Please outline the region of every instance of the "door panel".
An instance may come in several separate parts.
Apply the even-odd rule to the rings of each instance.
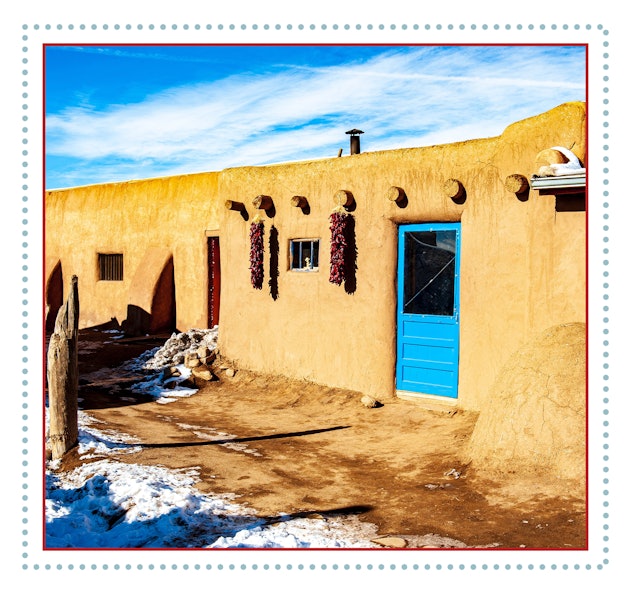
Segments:
[[[457,398],[459,346],[459,287],[460,223],[432,224],[402,225],[399,230],[398,279],[398,350],[396,375],[396,386],[398,390]]]
[[[219,324],[221,281],[220,250],[219,237],[207,237],[208,270],[208,327],[211,328]]]

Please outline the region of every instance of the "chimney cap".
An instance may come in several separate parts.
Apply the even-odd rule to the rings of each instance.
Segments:
[[[357,135],[365,133],[361,130],[357,129],[354,128],[354,129],[347,131],[346,134]]]

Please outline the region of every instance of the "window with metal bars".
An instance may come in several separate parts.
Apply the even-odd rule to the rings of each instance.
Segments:
[[[297,271],[318,271],[319,263],[319,239],[298,239],[290,241],[290,270]]]
[[[105,254],[99,253],[98,258],[99,280],[114,281],[123,281],[123,254]]]

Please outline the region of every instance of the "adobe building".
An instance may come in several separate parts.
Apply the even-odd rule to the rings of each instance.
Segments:
[[[47,327],[66,296],[73,275],[78,276],[82,328],[118,321],[130,335],[219,326],[219,351],[239,367],[359,391],[380,400],[397,396],[427,398],[466,410],[485,411],[504,371],[527,346],[538,350],[539,337],[553,328],[570,328],[586,336],[586,104],[577,101],[510,125],[500,136],[444,145],[363,153],[359,149],[359,130],[350,130],[354,154],[318,160],[226,169],[221,171],[47,191],[45,197],[45,266]]]

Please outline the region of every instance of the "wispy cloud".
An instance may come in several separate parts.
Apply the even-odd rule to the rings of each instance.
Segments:
[[[364,130],[363,145],[367,151],[453,141],[498,134],[509,124],[569,100],[584,99],[584,60],[582,52],[543,47],[471,48],[416,48],[386,49],[372,59],[325,67],[278,65],[266,73],[235,74],[212,82],[168,88],[133,104],[113,104],[101,111],[89,106],[71,106],[47,117],[47,153],[67,169],[49,170],[49,187],[147,177],[334,155],[347,141],[344,132],[354,126]],[[90,167],[92,178],[84,177],[86,164]]]

